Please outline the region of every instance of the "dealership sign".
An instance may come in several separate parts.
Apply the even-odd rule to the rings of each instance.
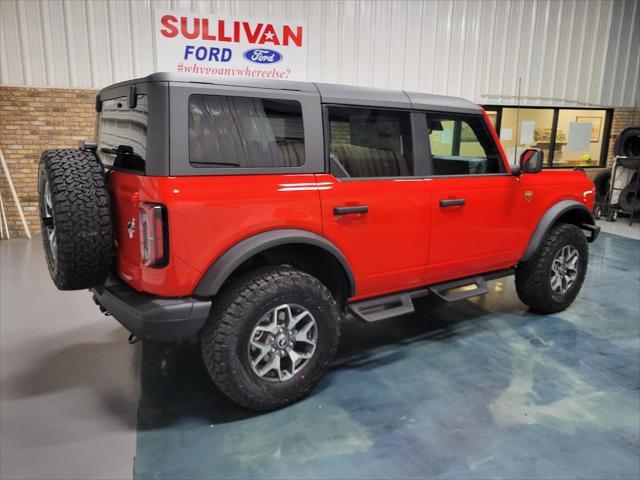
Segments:
[[[156,71],[169,71],[226,77],[247,78],[262,78],[296,80],[306,80],[306,28],[304,22],[288,22],[207,14],[200,14],[155,10],[155,53]]]

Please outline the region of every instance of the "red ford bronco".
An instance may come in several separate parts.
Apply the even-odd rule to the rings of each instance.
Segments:
[[[62,290],[91,288],[97,304],[143,341],[178,341],[198,334],[204,363],[216,385],[233,401],[255,410],[280,408],[305,396],[326,372],[338,348],[341,318],[347,313],[368,323],[413,312],[414,298],[433,294],[448,302],[488,292],[486,280],[514,274],[519,299],[534,310],[545,313],[563,311],[577,297],[587,271],[588,243],[600,233],[591,214],[595,188],[583,171],[542,171],[543,153],[533,149],[522,152],[519,165],[509,165],[492,126],[482,109],[467,100],[419,93],[311,83],[221,80],[160,73],[101,89],[95,104],[100,117],[97,144],[83,144],[80,149],[48,150],[41,157],[39,176],[40,210],[47,263],[54,282]]]

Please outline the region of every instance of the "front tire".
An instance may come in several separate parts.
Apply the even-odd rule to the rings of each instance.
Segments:
[[[328,289],[315,277],[289,267],[278,266],[261,268],[248,273],[231,282],[215,299],[211,317],[201,333],[201,347],[204,363],[215,385],[234,402],[252,410],[265,411],[280,408],[299,400],[309,393],[326,372],[336,355],[340,334],[339,325],[340,315],[337,304]]]
[[[553,227],[545,236],[541,246],[532,258],[519,264],[516,270],[515,280],[517,292],[521,301],[537,312],[549,314],[564,310],[574,301],[582,286],[587,271],[588,259],[588,246],[585,236],[580,228],[572,224],[560,224]]]

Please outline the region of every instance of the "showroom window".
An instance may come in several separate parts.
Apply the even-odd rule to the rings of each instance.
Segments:
[[[600,167],[605,166],[609,139],[612,113],[611,109],[576,109],[545,107],[528,107],[518,108],[494,106],[487,106],[487,111],[499,134],[500,140],[510,163],[517,163],[521,152],[527,148],[538,148],[544,150],[545,168]]]
[[[189,99],[189,157],[191,165],[198,167],[235,167],[254,168],[277,167],[296,167],[304,164],[304,134],[301,104],[297,101],[228,96],[202,95],[191,95]]]
[[[545,163],[551,159],[551,134],[553,127],[554,109],[515,108],[502,108],[500,131],[500,139],[510,164],[517,163],[521,153],[528,148],[540,148],[544,153]]]
[[[429,140],[434,175],[463,175],[500,173],[502,163],[482,118],[478,117],[465,117],[439,116],[430,114],[427,121]]]
[[[602,160],[603,130],[605,124],[606,110],[568,110],[562,109],[559,113],[557,123],[557,132],[556,149],[553,161],[555,166],[599,166]]]
[[[345,177],[392,177],[413,175],[411,136],[411,124],[409,112],[378,109],[343,107],[328,107],[330,131],[330,161],[332,173]]]

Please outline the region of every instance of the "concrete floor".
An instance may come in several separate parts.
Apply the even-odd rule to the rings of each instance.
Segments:
[[[600,231],[638,240],[640,240],[640,217],[630,225],[628,218],[622,217],[613,222],[602,219],[597,221],[597,224],[601,227]]]
[[[0,478],[132,478],[164,478],[639,478],[640,470],[640,242],[606,233],[591,248],[590,270],[581,295],[569,310],[549,317],[531,314],[516,298],[512,278],[491,282],[492,294],[448,305],[427,298],[412,316],[371,325],[346,321],[339,361],[309,399],[277,412],[258,415],[239,409],[219,394],[206,376],[195,347],[127,346],[127,333],[112,320],[101,316],[85,292],[57,292],[46,273],[39,240],[0,242],[1,280],[1,455]]]
[[[131,478],[136,438],[136,413],[139,393],[139,347],[132,347],[127,342],[128,333],[112,319],[101,314],[87,291],[59,292],[50,279],[44,258],[41,238],[30,240],[20,239],[0,242],[0,479],[82,479],[97,478],[110,479]]]

